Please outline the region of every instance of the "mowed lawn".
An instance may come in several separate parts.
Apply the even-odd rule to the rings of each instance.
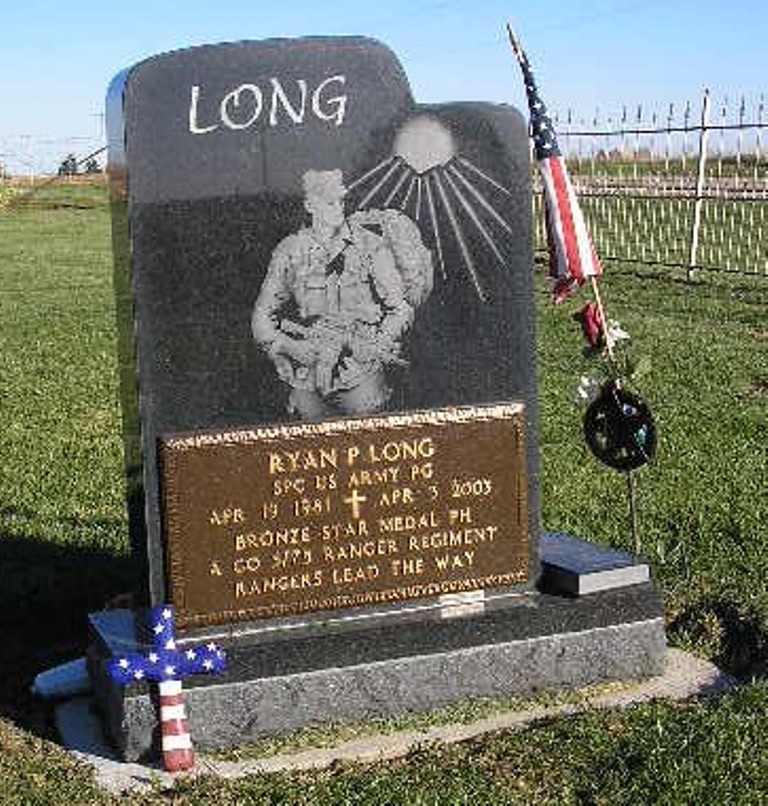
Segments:
[[[655,413],[661,442],[655,463],[636,474],[642,546],[664,598],[670,643],[714,661],[743,681],[739,689],[713,700],[657,704],[550,720],[523,731],[500,733],[453,747],[426,747],[400,761],[370,765],[339,765],[324,773],[258,776],[234,782],[207,779],[132,798],[130,802],[189,804],[307,803],[429,804],[544,803],[691,803],[756,804],[768,802],[768,297],[768,277],[703,273],[693,286],[682,281],[685,273],[611,262],[601,286],[610,317],[619,319],[652,367],[637,385]],[[51,186],[0,214],[0,804],[109,803],[109,798],[94,788],[89,772],[54,745],[50,713],[28,694],[35,673],[83,653],[87,613],[132,586],[122,499],[121,448],[107,191],[100,185]],[[543,273],[537,283],[543,519],[545,527],[631,550],[625,478],[595,462],[580,435],[582,411],[571,402],[580,375],[595,365],[587,359],[571,316],[589,297],[588,289],[560,309],[550,306]]]

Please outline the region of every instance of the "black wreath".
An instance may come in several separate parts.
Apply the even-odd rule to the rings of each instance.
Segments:
[[[657,437],[655,424],[650,409],[640,397],[624,389],[614,381],[603,386],[598,396],[588,407],[584,419],[584,432],[587,444],[597,459],[616,470],[630,471],[640,467],[652,459],[656,450]]]

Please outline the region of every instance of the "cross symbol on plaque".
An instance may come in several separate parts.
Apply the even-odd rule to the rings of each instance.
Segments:
[[[350,504],[352,508],[352,516],[355,520],[360,518],[360,503],[366,501],[367,497],[359,494],[358,490],[356,488],[352,491],[351,495],[343,499],[344,503]]]

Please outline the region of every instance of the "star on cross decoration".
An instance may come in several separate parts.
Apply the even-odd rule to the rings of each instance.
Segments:
[[[134,652],[118,654],[109,660],[108,671],[111,679],[118,685],[127,685],[145,680],[156,682],[167,680],[182,680],[189,675],[205,673],[216,674],[223,672],[226,666],[226,657],[224,652],[217,644],[212,642],[200,647],[179,650],[176,644],[173,607],[166,605],[152,610],[151,625],[153,641],[151,650],[145,654]]]

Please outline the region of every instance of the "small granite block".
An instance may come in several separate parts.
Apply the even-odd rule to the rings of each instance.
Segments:
[[[539,545],[542,570],[541,587],[548,592],[579,596],[609,589],[646,583],[650,580],[649,566],[629,553],[574,538],[567,535],[549,533],[541,536]]]

